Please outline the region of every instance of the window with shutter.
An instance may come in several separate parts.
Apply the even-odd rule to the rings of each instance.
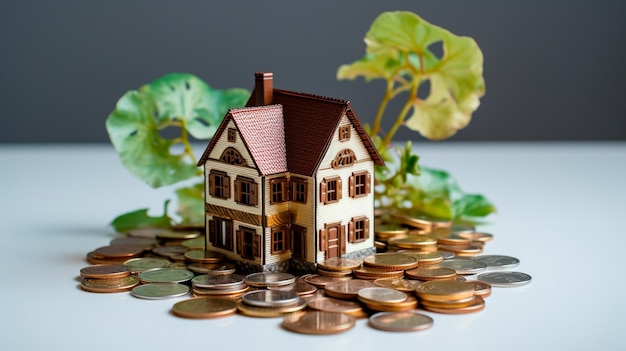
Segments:
[[[324,178],[320,186],[320,202],[327,204],[337,202],[341,199],[342,195],[342,183],[341,178],[337,177],[332,177],[330,178]]]
[[[290,192],[291,198],[290,196],[291,201],[302,203],[306,203],[307,199],[307,179],[292,177],[290,180],[290,188],[291,188]]]
[[[349,179],[349,197],[360,197],[368,195],[371,191],[371,177],[369,171],[359,171],[361,172],[356,172],[351,175]]]
[[[245,227],[240,227],[239,231],[240,233],[240,251],[239,253],[242,258],[250,259],[254,259],[255,256],[260,256],[260,254],[257,255],[255,252],[256,249],[255,244],[255,237],[261,237],[258,235],[256,235],[256,231],[254,229]]]
[[[348,238],[349,242],[360,242],[365,240],[369,238],[369,220],[366,216],[356,217],[352,218],[348,225]]]
[[[249,206],[257,206],[258,200],[258,184],[253,180],[249,178],[238,176],[235,180],[234,184],[235,186],[235,200],[237,203]]]
[[[219,171],[215,170],[211,170],[209,176],[209,194],[214,197],[218,198],[227,199],[230,197],[230,177],[224,172]]]
[[[233,238],[233,220],[215,217],[209,222],[213,222],[213,225],[210,224],[209,233],[211,243],[215,246],[221,248],[228,250],[233,251],[234,247]]]
[[[282,177],[280,178],[275,178],[270,180],[270,187],[271,191],[270,198],[270,204],[280,203],[288,200],[288,182],[287,178]]]
[[[285,251],[289,248],[289,231],[287,226],[280,226],[272,228],[271,233],[271,254],[281,253]]]

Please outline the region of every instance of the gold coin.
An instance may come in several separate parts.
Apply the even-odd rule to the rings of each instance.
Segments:
[[[361,263],[357,260],[345,258],[331,258],[317,264],[318,268],[329,271],[351,271],[360,267]]]
[[[484,243],[479,242],[472,242],[465,245],[438,245],[439,249],[452,252],[457,256],[466,257],[470,257],[475,256],[483,252]]]
[[[429,311],[438,313],[449,314],[461,314],[477,312],[482,310],[485,308],[485,304],[484,300],[480,297],[476,296],[473,304],[465,307],[455,308],[441,308],[424,305],[423,308]]]
[[[403,210],[405,211],[394,212],[390,215],[395,219],[404,224],[429,231],[431,231],[437,228],[452,227],[452,222],[448,220],[443,220],[437,219],[419,214],[411,212],[410,210]]]
[[[102,265],[97,265],[85,267],[80,270],[81,277],[86,278],[104,279],[117,278],[125,277],[130,275],[130,269],[123,265],[101,264]]]
[[[325,293],[329,296],[341,299],[356,299],[358,291],[364,288],[373,287],[375,286],[373,282],[365,280],[360,280],[354,279],[352,280],[342,281],[330,283],[325,286]]]
[[[412,281],[400,278],[401,279],[395,278],[382,278],[374,280],[374,284],[379,287],[382,287],[394,289],[404,292],[413,292],[415,287]]]
[[[335,334],[344,332],[354,327],[355,323],[355,318],[346,314],[320,311],[309,311],[307,312],[303,312],[291,314],[285,317],[282,323],[283,328],[287,330],[299,333],[308,334],[320,335]]]
[[[402,254],[410,256],[414,258],[418,261],[418,266],[422,266],[436,264],[442,262],[444,259],[441,253],[437,252],[428,252],[408,250],[397,251]]]
[[[125,258],[134,257],[138,256],[142,254],[144,250],[144,246],[130,245],[111,245],[98,248],[93,252],[98,256],[106,258]]]
[[[406,301],[408,296],[404,293],[397,290],[393,289],[378,287],[372,287],[368,288],[365,288],[358,291],[357,297],[361,302],[373,304],[389,304],[400,303]]]
[[[493,235],[488,233],[480,232],[461,232],[463,233],[458,233],[459,236],[470,240],[473,241],[487,242],[492,240],[493,239]]]
[[[390,238],[401,235],[405,235],[409,232],[408,228],[402,226],[398,224],[390,223],[375,225],[374,229],[375,231],[375,237],[380,240],[386,241]]]
[[[448,281],[442,280],[444,281],[427,281],[416,286],[415,291],[418,297],[424,300],[437,301],[442,302],[459,300],[473,296],[474,296],[474,289],[472,285],[466,282]]]
[[[409,270],[405,271],[405,275],[407,278],[427,281],[432,280],[453,280],[458,275],[454,269],[441,267],[437,266],[424,266]]]
[[[414,268],[418,266],[418,260],[410,256],[399,253],[379,253],[381,254],[376,254],[365,257],[363,261],[363,265],[369,267],[393,271],[405,270]]]
[[[237,309],[237,303],[227,299],[222,299],[201,297],[199,298],[194,298],[178,302],[172,306],[172,313],[180,317],[189,318],[211,318],[227,316],[235,313]]]
[[[475,291],[475,295],[484,298],[489,297],[491,294],[492,289],[490,284],[481,281],[473,280],[471,281],[466,281],[474,287]]]
[[[314,274],[306,278],[305,281],[306,282],[315,286],[318,288],[324,288],[329,284],[336,282],[343,281],[348,281],[353,279],[353,277],[351,276],[338,277],[334,277],[318,275]]]
[[[364,304],[369,310],[379,312],[399,312],[415,310],[418,305],[418,300],[413,296],[408,295],[406,300],[402,302],[388,303],[377,303],[369,302]]]
[[[81,288],[86,291],[100,293],[113,293],[127,291],[138,285],[140,281],[138,277],[131,275],[126,277],[109,279],[102,279],[84,278],[81,282]]]
[[[157,258],[141,257],[143,258],[135,258],[124,261],[123,264],[128,267],[129,267],[132,273],[136,273],[158,268],[164,268],[168,267],[170,263],[168,260]]]
[[[206,250],[196,249],[197,250],[191,250],[187,251],[184,255],[186,259],[193,262],[202,263],[216,263],[220,262],[224,259],[224,255],[220,253]]]
[[[328,312],[340,313],[344,313],[355,317],[356,318],[362,318],[367,316],[361,305],[358,302],[332,298],[328,297],[318,297],[308,301],[307,305],[310,309]]]
[[[266,307],[252,306],[245,303],[243,301],[239,302],[237,307],[240,313],[252,317],[266,318],[281,317],[286,314],[295,312],[303,310],[308,305],[304,299],[300,298],[297,303],[290,305],[284,306],[270,307]]]
[[[436,238],[438,244],[449,245],[464,245],[468,244],[472,241],[465,238],[454,232],[444,233],[435,231],[432,235]]]
[[[459,308],[470,306],[474,304],[476,296],[472,296],[467,298],[456,300],[447,301],[443,302],[444,301],[439,301],[421,300],[421,305],[425,306],[437,308],[446,308],[450,309]]]
[[[400,270],[401,271],[389,271],[367,267],[363,267],[353,271],[353,275],[358,278],[368,280],[373,280],[381,278],[402,278],[404,275],[404,271]]]
[[[417,331],[428,329],[433,326],[433,319],[430,317],[415,311],[409,311],[405,312],[380,312],[373,315],[369,318],[369,325],[374,328],[381,330],[398,332]]]

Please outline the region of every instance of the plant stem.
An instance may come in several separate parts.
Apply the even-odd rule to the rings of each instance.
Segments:
[[[379,106],[371,132],[372,137],[378,134],[383,115],[388,103],[393,97],[392,92],[394,83],[392,79],[387,81],[387,86],[385,94]]]
[[[405,118],[409,111],[412,106],[414,99],[417,99],[417,92],[419,85],[419,79],[417,78],[414,80],[418,83],[414,83],[412,87],[408,98],[404,106],[398,116],[392,127],[382,142],[386,145],[390,144],[393,137],[397,131],[397,130],[403,123]]]

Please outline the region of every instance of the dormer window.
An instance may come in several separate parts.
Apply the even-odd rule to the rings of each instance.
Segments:
[[[228,128],[227,135],[227,141],[230,142],[236,142],[236,136],[237,134],[236,129],[232,128]]]
[[[337,154],[335,158],[332,162],[331,164],[332,168],[336,168],[349,166],[353,165],[356,160],[356,157],[353,151],[349,149],[343,149]]]
[[[245,160],[239,152],[235,149],[231,147],[229,147],[225,149],[220,158],[220,161],[225,163],[227,164],[243,166],[247,166],[247,164]]]

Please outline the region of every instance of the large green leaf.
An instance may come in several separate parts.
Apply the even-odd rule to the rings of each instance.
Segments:
[[[207,139],[212,137],[228,109],[244,106],[249,97],[249,92],[244,89],[236,88],[224,90],[213,89],[201,79],[191,74],[179,73],[171,73],[159,78],[140,88],[141,91],[151,96],[157,107],[157,118],[160,123],[164,123],[168,121],[183,121],[186,129],[192,136],[198,139]]]
[[[161,186],[168,185],[196,176],[197,167],[185,156],[171,153],[170,148],[173,144],[172,140],[164,139],[159,135],[157,123],[154,117],[155,113],[155,107],[153,101],[143,93],[136,91],[129,91],[118,101],[115,109],[107,118],[106,127],[112,143],[119,154],[122,164],[133,174],[151,186],[156,188]]]
[[[188,187],[177,189],[176,192],[178,199],[178,205],[177,214],[181,216],[181,224],[204,224],[205,209],[204,206],[204,183],[201,182]]]
[[[141,209],[122,214],[114,219],[111,224],[114,229],[119,233],[123,233],[129,230],[143,227],[160,228],[168,228],[172,226],[173,221],[167,214],[167,207],[169,203],[169,200],[164,203],[164,215],[156,217],[148,215],[148,209]]]

